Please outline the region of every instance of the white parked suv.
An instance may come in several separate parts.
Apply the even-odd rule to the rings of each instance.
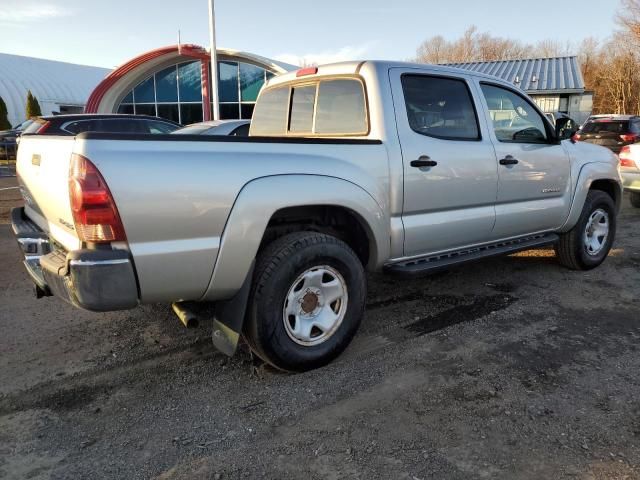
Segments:
[[[624,189],[630,192],[630,198],[632,206],[640,209],[640,144],[632,144],[622,148],[619,155],[621,177],[622,177]]]
[[[560,264],[573,269],[592,269],[605,260],[614,239],[622,192],[617,155],[602,147],[560,138],[547,118],[521,90],[497,78],[454,68],[402,63],[362,61],[307,68],[270,79],[258,97],[248,137],[82,133],[76,136],[23,136],[16,166],[26,206],[13,212],[13,228],[39,296],[54,295],[83,308],[100,311],[132,308],[151,302],[216,301],[213,344],[232,355],[242,334],[257,355],[279,368],[298,372],[322,366],[340,355],[358,330],[365,306],[367,269],[402,276],[421,275],[462,263],[546,245],[555,246]]]

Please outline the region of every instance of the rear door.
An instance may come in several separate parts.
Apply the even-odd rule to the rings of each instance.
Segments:
[[[556,141],[550,125],[543,115],[525,95],[512,88],[486,82],[479,82],[477,86],[483,97],[487,122],[492,126],[490,135],[495,147],[499,180],[496,207],[496,221],[493,235],[497,238],[505,238],[554,229],[562,225],[568,214],[571,194],[570,173],[570,159],[563,146]]]
[[[479,111],[471,92],[470,77],[464,75],[448,76],[436,71],[422,70],[391,69],[390,73],[398,131],[403,156],[404,184],[403,224],[405,231],[404,256],[416,256],[490,241],[495,218],[494,206],[497,192],[497,173],[495,153],[486,128],[486,121],[477,115]]]

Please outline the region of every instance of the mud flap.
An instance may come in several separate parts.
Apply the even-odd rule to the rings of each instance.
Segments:
[[[237,348],[237,346],[244,322],[247,304],[252,282],[255,263],[254,260],[241,288],[233,298],[216,303],[213,326],[212,339],[214,346],[223,353],[229,356],[233,356]]]

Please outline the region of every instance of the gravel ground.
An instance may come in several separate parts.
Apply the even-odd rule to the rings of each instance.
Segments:
[[[229,360],[210,346],[210,320],[193,330],[184,329],[166,305],[152,305],[125,312],[98,314],[76,310],[53,298],[36,300],[7,225],[0,227],[0,478],[46,479],[155,478],[159,479],[312,478],[410,479],[640,479],[640,314],[640,210],[631,208],[626,198],[615,247],[603,266],[591,272],[571,272],[557,265],[550,250],[538,250],[458,268],[441,275],[409,281],[371,275],[367,314],[359,334],[345,354],[330,366],[305,374],[285,375],[262,365],[244,350]],[[202,306],[203,317],[210,318],[211,308]]]
[[[9,223],[9,215],[11,208],[22,204],[22,201],[15,177],[2,176],[8,171],[4,170],[2,165],[0,163],[0,224]]]

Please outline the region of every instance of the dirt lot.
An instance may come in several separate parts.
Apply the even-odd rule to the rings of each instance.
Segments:
[[[9,177],[3,176],[12,173],[0,163],[0,224],[7,223],[9,222],[9,215],[10,209],[22,203],[19,191],[17,188],[17,183],[15,177]]]
[[[551,251],[541,250],[472,265],[426,279],[407,281],[371,276],[367,315],[358,337],[340,360],[323,369],[300,375],[281,374],[254,362],[245,350],[230,360],[211,349],[208,322],[195,330],[185,330],[165,305],[146,306],[130,312],[95,314],[76,310],[51,297],[36,301],[7,224],[0,227],[0,478],[98,478],[225,479],[230,478],[495,479],[640,479],[640,210],[630,208],[626,199],[614,252],[601,268],[585,273],[564,270],[555,263]]]

